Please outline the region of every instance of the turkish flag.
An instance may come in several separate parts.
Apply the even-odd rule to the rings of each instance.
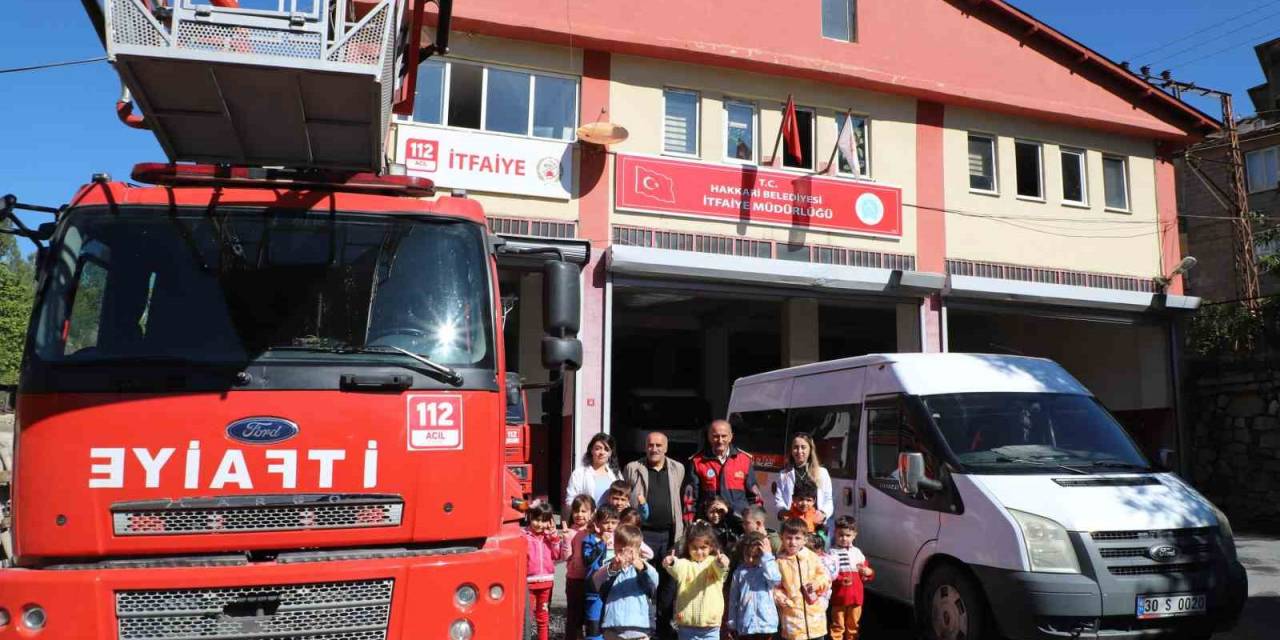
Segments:
[[[674,190],[675,184],[673,179],[665,174],[642,167],[636,166],[635,189],[637,194],[665,203],[674,204],[676,200]]]
[[[805,164],[798,125],[795,102],[790,94],[784,110],[781,131],[785,146],[785,152],[792,157],[801,165]]]

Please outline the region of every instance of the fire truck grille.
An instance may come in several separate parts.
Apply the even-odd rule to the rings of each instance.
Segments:
[[[113,532],[120,536],[155,536],[174,535],[369,528],[396,526],[402,524],[403,502],[398,496],[329,496],[273,496],[244,498],[231,501],[178,501],[170,503],[128,503],[112,505]]]
[[[385,640],[390,614],[393,579],[367,581],[159,591],[124,591],[115,593],[119,640],[263,640],[267,639],[302,640]]]

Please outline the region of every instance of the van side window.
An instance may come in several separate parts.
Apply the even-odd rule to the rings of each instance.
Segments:
[[[734,434],[733,444],[752,455],[757,468],[761,470],[779,470],[783,463],[787,421],[787,411],[779,409],[733,413],[729,418]]]
[[[846,404],[815,407],[794,408],[790,410],[790,423],[789,434],[808,432],[814,439],[819,460],[832,477],[851,479],[856,478],[858,445],[858,431],[861,407],[857,404]]]
[[[917,413],[909,410],[902,397],[876,399],[867,403],[868,445],[868,478],[870,483],[886,490],[897,491],[897,461],[899,453],[910,452],[924,453],[927,477],[936,477],[937,462],[923,435]]]

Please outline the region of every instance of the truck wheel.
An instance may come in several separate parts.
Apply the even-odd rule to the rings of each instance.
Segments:
[[[951,566],[942,566],[930,573],[921,594],[921,601],[917,609],[923,637],[929,640],[983,640],[989,637],[988,631],[986,603],[981,590],[967,574]]]

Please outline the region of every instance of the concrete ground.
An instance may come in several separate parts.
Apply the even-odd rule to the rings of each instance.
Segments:
[[[1214,640],[1261,640],[1280,637],[1280,538],[1240,534],[1236,541],[1238,554],[1249,575],[1249,597],[1241,621],[1233,631],[1216,635]],[[908,607],[874,598],[868,601],[864,614],[862,637],[878,640],[915,640],[911,629],[911,614]],[[564,571],[562,565],[558,571],[552,606],[551,638],[562,638],[564,603],[563,587]]]

